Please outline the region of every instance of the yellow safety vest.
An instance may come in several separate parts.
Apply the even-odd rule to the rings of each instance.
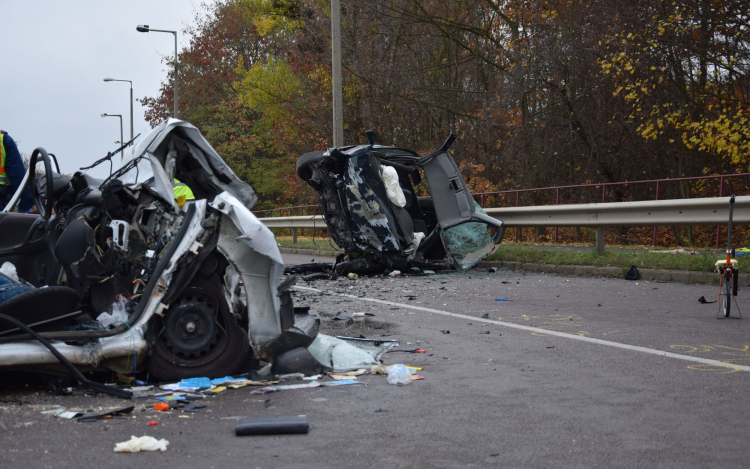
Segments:
[[[174,180],[175,185],[173,189],[175,198],[178,204],[178,206],[182,207],[186,200],[194,200],[195,198],[193,193],[189,187],[185,184],[180,182],[176,177]]]
[[[4,135],[0,130],[0,185],[9,185],[9,181],[6,175],[5,162],[6,164],[6,152],[4,144]]]

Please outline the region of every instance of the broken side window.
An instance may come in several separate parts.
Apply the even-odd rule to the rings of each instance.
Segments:
[[[441,231],[441,239],[450,259],[457,270],[465,270],[470,268],[493,252],[495,246],[491,239],[488,224],[479,222],[467,222]],[[483,210],[474,200],[474,211],[484,214]]]

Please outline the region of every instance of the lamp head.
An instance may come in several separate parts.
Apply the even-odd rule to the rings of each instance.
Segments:
[[[110,82],[115,80],[112,78],[104,78],[103,81],[106,82]]]
[[[102,113],[101,116],[103,118],[107,117],[107,114],[106,113]]]
[[[148,32],[150,31],[149,26],[150,25],[138,25],[136,29],[139,32]]]

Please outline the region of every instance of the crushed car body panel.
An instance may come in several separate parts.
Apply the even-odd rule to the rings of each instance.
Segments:
[[[55,212],[45,216],[3,213],[3,222],[19,231],[20,239],[34,240],[34,252],[0,251],[0,259],[25,259],[36,267],[18,272],[36,275],[34,286],[53,285],[79,298],[78,308],[53,319],[63,324],[38,332],[76,366],[131,372],[145,364],[156,379],[175,379],[192,376],[225,376],[237,370],[252,353],[269,360],[286,351],[277,339],[294,326],[295,316],[288,281],[279,286],[284,267],[274,235],[248,210],[257,200],[251,187],[239,179],[192,124],[170,118],[143,137],[117,171],[102,181],[80,172],[54,187]],[[27,335],[0,328],[0,368],[47,368],[60,364],[48,349]],[[177,203],[173,190],[177,178],[194,192],[195,200]],[[39,179],[29,171],[31,182],[40,188]],[[113,159],[112,152],[94,165]],[[20,311],[13,318],[24,318]]]
[[[296,166],[297,174],[319,193],[324,218],[334,241],[346,252],[333,268],[337,276],[345,272],[375,272],[379,270],[440,269],[451,266],[458,270],[468,269],[492,252],[504,233],[502,222],[486,215],[475,202],[448,149],[455,138],[452,134],[441,149],[423,157],[410,150],[373,144],[374,134],[368,131],[370,144],[332,148],[325,152],[309,152],[299,158]],[[422,180],[420,172],[424,173],[431,197],[419,198],[415,189]]]

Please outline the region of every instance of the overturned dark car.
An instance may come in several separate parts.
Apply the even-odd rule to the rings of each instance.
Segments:
[[[422,157],[409,149],[375,145],[375,132],[367,131],[368,144],[336,148],[303,154],[296,162],[297,175],[319,193],[324,218],[332,238],[343,251],[333,268],[336,275],[352,273],[377,273],[385,271],[434,270],[453,268],[460,271],[470,268],[492,252],[504,235],[503,223],[487,215],[474,200],[456,164],[448,151],[456,136],[452,133],[439,150]],[[430,197],[418,198],[415,189],[425,177]]]
[[[14,266],[12,274],[0,276],[0,369],[55,371],[63,364],[75,374],[76,370],[110,370],[123,373],[146,371],[156,380],[171,380],[197,376],[220,377],[237,372],[253,356],[272,362],[282,353],[311,345],[320,322],[294,309],[289,289],[295,278],[282,279],[284,267],[274,235],[249,211],[257,198],[251,187],[238,178],[192,124],[171,118],[140,139],[125,158],[123,164],[104,179],[93,178],[84,171],[67,178],[53,169],[50,156],[42,148],[34,151],[26,177],[40,214],[14,213],[13,208],[20,196],[21,188],[0,214],[0,264]],[[195,200],[176,200],[173,189],[178,180],[192,190]],[[41,177],[34,171],[38,160],[46,169]],[[98,162],[110,165],[112,153]]]

